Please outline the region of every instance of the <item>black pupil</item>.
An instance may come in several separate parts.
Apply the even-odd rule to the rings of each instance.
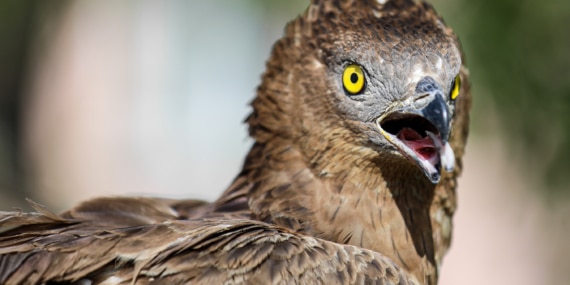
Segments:
[[[356,73],[352,73],[350,79],[353,84],[357,83],[358,79],[358,75]]]

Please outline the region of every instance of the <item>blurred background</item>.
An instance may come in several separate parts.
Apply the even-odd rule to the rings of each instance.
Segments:
[[[227,187],[236,174],[251,143],[243,123],[273,42],[280,37],[285,23],[303,11],[309,1],[223,0],[195,1],[157,0],[133,1],[63,1],[2,0],[0,4],[0,210],[29,209],[24,198],[29,197],[59,212],[84,199],[104,195],[142,195],[213,200]],[[519,0],[433,0],[433,4],[460,36],[470,69],[474,99],[471,134],[458,191],[459,208],[454,220],[454,241],[442,270],[441,284],[570,284],[570,41],[570,2],[562,0],[541,1]]]

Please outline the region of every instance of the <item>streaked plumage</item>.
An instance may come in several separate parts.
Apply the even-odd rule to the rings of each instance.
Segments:
[[[457,39],[428,4],[402,0],[384,1],[356,0],[314,0],[305,13],[288,25],[284,36],[275,45],[253,105],[253,113],[248,117],[249,131],[255,142],[234,182],[216,202],[139,198],[104,198],[88,201],[59,216],[34,203],[39,213],[0,212],[0,226],[19,226],[0,235],[0,284],[76,283],[81,284],[240,284],[435,284],[442,259],[449,246],[451,235],[451,218],[455,210],[455,190],[468,130],[469,95],[466,71],[463,67]],[[359,94],[349,94],[343,86],[343,71],[349,63],[362,66],[367,82]],[[457,100],[449,95],[458,81],[457,74],[463,83]],[[441,172],[441,167],[454,169],[450,172]],[[446,136],[451,123],[451,137]]]

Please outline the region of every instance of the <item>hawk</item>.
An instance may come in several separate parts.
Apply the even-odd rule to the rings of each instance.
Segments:
[[[87,201],[64,213],[54,214],[41,205],[31,202],[37,213],[0,212],[0,225],[7,228],[0,236],[0,284],[436,284],[442,260],[450,244],[452,224],[451,219],[456,207],[455,191],[468,131],[470,100],[467,76],[458,39],[428,3],[409,0],[313,0],[305,12],[287,25],[283,36],[274,46],[252,106],[253,110],[246,120],[254,143],[233,183],[216,202],[127,197],[101,198]]]

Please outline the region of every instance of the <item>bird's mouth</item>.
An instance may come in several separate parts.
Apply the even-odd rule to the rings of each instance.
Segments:
[[[400,152],[419,167],[430,181],[435,184],[439,182],[442,168],[449,172],[454,169],[455,161],[454,154],[448,142],[450,122],[451,119],[446,105],[442,104],[437,97],[433,102],[421,109],[406,109],[406,108],[388,113],[377,120],[377,125],[381,132],[387,140],[397,147]]]

